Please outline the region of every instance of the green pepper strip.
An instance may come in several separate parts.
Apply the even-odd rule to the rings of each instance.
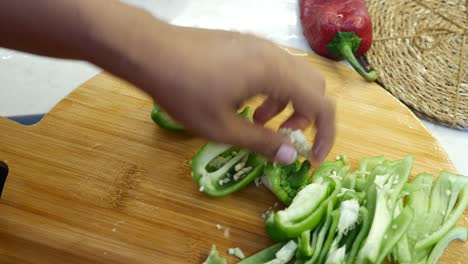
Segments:
[[[205,261],[204,260],[203,264],[227,264],[227,260],[223,257],[220,256],[215,245],[212,245],[209,255]]]
[[[461,196],[457,204],[452,212],[450,216],[438,230],[431,234],[427,237],[420,240],[416,243],[415,249],[419,251],[420,250],[425,249],[433,245],[449,232],[449,230],[453,227],[464,212],[468,204],[468,185],[463,188],[461,192]]]
[[[365,238],[366,238],[371,226],[369,212],[366,207],[362,206],[361,206],[359,210],[359,218],[360,218],[362,222],[359,233],[354,242],[351,248],[348,258],[348,262],[351,264],[351,263],[355,263],[357,259],[357,255],[361,246],[363,243]]]
[[[402,263],[406,263],[411,261],[411,255],[409,243],[407,234],[404,234],[400,241],[398,243],[395,252],[395,261],[397,260]]]
[[[256,264],[263,263],[267,262],[276,258],[276,253],[286,244],[282,242],[273,245],[256,253],[253,255],[246,258],[238,263],[239,264]]]
[[[333,161],[326,161],[321,164],[318,168],[316,168],[312,175],[310,179],[313,183],[319,182],[323,180],[332,174],[333,171],[335,171],[338,177],[344,178],[346,174],[349,169],[349,167],[347,164],[347,160],[343,158]]]
[[[314,230],[307,230],[301,234],[301,244],[304,240],[308,242],[300,245],[298,252],[301,252],[300,256],[303,258],[309,258],[308,263],[314,263],[316,258],[318,258],[321,249],[326,235],[331,225],[333,208],[334,204],[329,200],[327,211],[325,218],[318,227]],[[310,235],[312,231],[313,233],[312,241],[310,244]]]
[[[315,263],[318,258],[319,258],[322,247],[324,243],[325,237],[329,230],[332,223],[332,215],[334,204],[330,201],[328,204],[326,219],[324,226],[321,229],[318,236],[317,242],[314,246],[313,254],[309,261],[306,263]]]
[[[387,230],[384,239],[384,241],[380,250],[378,258],[376,263],[382,263],[385,257],[390,253],[392,249],[398,242],[406,232],[408,229],[414,216],[414,212],[410,207],[406,207],[392,222],[390,226]]]
[[[328,233],[327,238],[322,249],[321,251],[320,249],[320,254],[319,258],[318,263],[324,263],[328,254],[334,239],[337,232],[338,222],[339,224],[340,211],[341,210],[337,209],[332,212],[332,223]]]
[[[468,238],[468,227],[459,226],[454,228],[447,233],[441,240],[439,240],[432,250],[426,262],[426,264],[436,264],[443,253],[445,249],[451,241],[455,240],[459,240],[466,241]]]
[[[283,241],[288,239],[292,239],[297,237],[306,230],[313,229],[319,224],[328,206],[329,201],[334,205],[336,204],[338,200],[337,196],[340,191],[341,187],[341,182],[337,180],[334,190],[330,196],[323,201],[321,203],[314,211],[310,213],[303,219],[299,221],[291,222],[283,222],[279,219],[278,214],[274,213],[269,214],[266,220],[266,228],[267,232],[272,240],[279,241]]]
[[[318,236],[322,229],[327,228],[327,223],[328,215],[326,218],[322,220],[320,224],[313,230],[308,230],[303,232],[299,240],[300,241],[299,245],[298,252],[299,257],[303,259],[307,259],[311,257],[314,253],[317,248]],[[310,235],[312,232],[312,241],[310,241]]]
[[[344,239],[339,243],[337,248],[341,248],[344,244],[346,247],[346,251],[350,251],[350,250],[355,242],[356,240],[356,238],[360,231],[359,225],[356,225],[344,238]]]
[[[312,254],[313,247],[311,246],[314,242],[310,241],[311,234],[313,231],[313,236],[312,234],[313,239],[312,240],[316,239],[316,232],[319,227],[320,229],[320,223],[319,226],[314,230],[316,231],[308,230],[304,231],[299,238],[298,241],[299,246],[297,252],[298,253],[296,257],[299,258],[303,258],[310,257]]]
[[[184,129],[181,125],[172,119],[166,112],[162,111],[158,105],[154,104],[154,107],[151,113],[151,117],[154,122],[160,127],[164,129],[176,131],[183,131]]]

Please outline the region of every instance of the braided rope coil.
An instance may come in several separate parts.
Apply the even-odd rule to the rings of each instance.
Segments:
[[[468,77],[467,73],[468,39],[467,35],[468,31],[468,0],[367,0],[368,9],[373,22],[374,40],[372,48],[366,55],[365,60],[370,67],[378,71],[381,85],[413,110],[421,118],[443,125],[468,131]]]

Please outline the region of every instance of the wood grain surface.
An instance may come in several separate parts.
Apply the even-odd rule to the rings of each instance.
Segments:
[[[151,121],[152,99],[127,83],[106,73],[101,73],[72,92],[36,125],[24,126],[0,117],[0,158],[9,166],[9,172],[0,201],[0,263],[201,263],[206,257],[212,244],[216,244],[221,253],[233,263],[237,260],[226,253],[229,247],[240,247],[247,256],[272,244],[265,232],[261,215],[278,200],[262,186],[257,188],[254,184],[235,194],[224,198],[210,198],[199,192],[190,175],[189,162],[193,155],[207,141],[186,134],[170,133],[160,129]],[[328,160],[340,154],[346,154],[354,165],[360,158],[382,154],[391,159],[400,159],[411,153],[415,159],[412,175],[423,171],[438,174],[443,169],[456,172],[443,149],[410,111],[379,86],[366,82],[353,71],[337,63],[298,50],[286,49],[291,53],[310,62],[326,76],[328,93],[335,98],[337,105],[337,140]],[[452,242],[440,263],[468,263],[468,243]],[[292,112],[289,108],[267,125],[274,128]],[[247,103],[253,106],[260,104],[261,98],[255,98]],[[467,224],[467,212],[459,223]],[[313,132],[306,134],[313,140]],[[217,224],[222,226],[221,231],[216,228]]]

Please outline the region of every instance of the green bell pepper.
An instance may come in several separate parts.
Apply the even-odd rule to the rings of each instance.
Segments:
[[[175,121],[165,112],[156,104],[154,104],[153,111],[152,109],[151,116],[152,120],[160,127],[164,129],[175,131],[184,131],[185,129],[179,124]]]
[[[331,226],[328,233],[325,241],[319,255],[318,263],[324,263],[334,240],[336,234],[340,216],[340,211],[339,209],[335,209],[332,213],[331,215],[332,219]],[[307,264],[312,264],[312,261]]]
[[[303,232],[299,240],[299,248],[298,250],[300,258],[311,259],[307,262],[314,263],[319,254],[326,235],[330,227],[331,223],[331,214],[333,210],[333,202],[328,202],[327,212],[325,216],[325,220],[314,230],[308,230]],[[310,241],[310,235],[312,232],[312,241]]]
[[[382,263],[385,258],[390,254],[393,248],[400,240],[407,231],[414,217],[414,211],[409,207],[405,207],[401,213],[392,221],[391,226],[387,230],[384,237],[384,241],[380,250],[378,258],[376,263]]]
[[[262,175],[266,159],[259,155],[247,150],[240,149],[236,147],[221,144],[211,143],[207,143],[193,156],[191,163],[191,173],[193,178],[198,184],[200,191],[210,196],[217,197],[225,196],[238,191]],[[250,121],[252,121],[252,111],[247,107],[239,114]]]
[[[358,252],[368,233],[371,225],[370,220],[369,213],[366,207],[362,206],[361,206],[359,210],[359,215],[360,223],[359,232],[351,247],[350,246],[351,250],[349,252],[348,259],[348,263],[352,264],[356,263],[356,260]]]
[[[215,245],[212,245],[209,255],[205,261],[204,260],[203,264],[227,264],[227,260],[219,255],[219,254]]]
[[[301,162],[297,161],[293,164],[287,165],[282,165],[270,162],[265,166],[264,171],[264,176],[262,176],[262,180],[263,184],[275,194],[284,204],[289,205],[297,194],[308,182],[309,175],[309,171],[311,166],[308,160]]]
[[[282,242],[273,245],[258,252],[253,255],[246,258],[238,263],[239,264],[254,264],[265,263],[272,260],[276,258],[276,253],[286,244]]]
[[[468,237],[468,227],[458,226],[449,231],[441,240],[439,240],[432,250],[426,262],[426,264],[436,264],[443,253],[445,249],[451,241],[456,240],[467,241]]]
[[[338,202],[337,194],[340,192],[341,186],[341,181],[328,179],[320,183],[311,183],[302,189],[293,200],[290,206],[286,209],[271,213],[266,217],[266,230],[272,240],[278,241],[282,241],[295,238],[305,231],[314,229],[320,222],[326,212],[329,201],[334,205]]]
[[[311,182],[321,182],[324,178],[333,177],[334,177],[342,181],[348,171],[350,167],[348,161],[348,159],[344,156],[339,156],[336,160],[332,161],[326,161],[322,163],[321,163],[319,167],[315,169],[311,177]]]
[[[412,156],[409,156],[404,159],[396,161],[385,161],[381,164],[377,166],[369,177],[369,181],[367,207],[372,216],[371,218],[372,224],[368,236],[358,254],[358,263],[376,262],[383,243],[385,234],[391,223],[394,211],[402,189],[405,186],[411,171],[413,160]]]

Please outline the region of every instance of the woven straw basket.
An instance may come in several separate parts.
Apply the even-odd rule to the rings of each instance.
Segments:
[[[378,71],[380,77],[378,81],[381,85],[413,110],[420,117],[430,121],[450,127],[468,130],[468,77],[467,72],[468,38],[467,0],[367,0],[367,6],[373,22],[374,38],[373,46],[364,59],[369,66]]]

